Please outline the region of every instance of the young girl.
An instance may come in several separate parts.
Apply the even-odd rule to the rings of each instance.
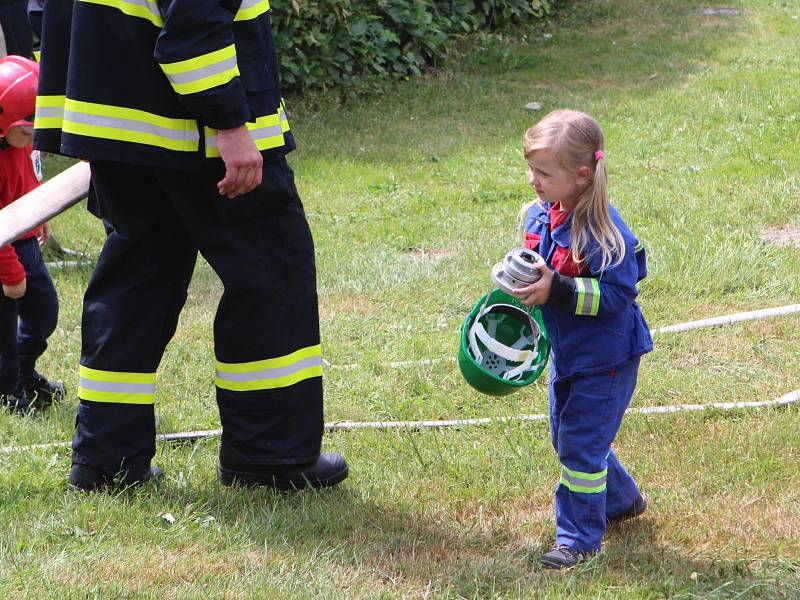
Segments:
[[[636,283],[646,275],[645,250],[608,202],[603,133],[596,121],[585,113],[560,109],[547,115],[524,135],[524,153],[529,166],[529,182],[541,200],[524,208],[525,246],[538,252],[545,260],[537,265],[543,276],[536,283],[517,289],[516,296],[527,306],[540,305],[553,349],[549,388],[551,438],[562,466],[561,478],[555,494],[556,546],[540,559],[548,568],[568,568],[599,551],[607,523],[637,516],[647,508],[646,500],[611,448],[636,384],[640,356],[652,349],[651,335],[636,301]]]

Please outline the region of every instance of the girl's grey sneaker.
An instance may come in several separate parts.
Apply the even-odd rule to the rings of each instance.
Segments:
[[[643,495],[639,494],[633,504],[626,510],[619,514],[607,518],[607,523],[610,524],[626,520],[632,519],[639,516],[647,510],[648,504],[646,499]]]
[[[595,554],[591,552],[582,552],[569,546],[563,545],[558,545],[542,556],[539,560],[545,568],[556,569],[570,569],[583,562]]]

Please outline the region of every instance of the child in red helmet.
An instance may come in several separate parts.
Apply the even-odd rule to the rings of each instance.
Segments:
[[[39,248],[50,238],[50,225],[46,223],[0,249],[0,282],[4,291],[0,301],[0,401],[16,412],[27,413],[35,406],[41,408],[64,396],[66,391],[62,382],[50,382],[35,371],[35,364],[46,348],[48,338],[55,328],[58,316],[57,295]],[[18,56],[0,58],[0,208],[4,207],[38,186],[41,179],[41,165],[38,152],[32,152],[33,122],[38,75],[38,63]]]

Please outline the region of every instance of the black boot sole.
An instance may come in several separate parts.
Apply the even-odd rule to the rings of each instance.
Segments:
[[[341,470],[324,477],[316,477],[312,479],[292,479],[282,478],[278,475],[261,473],[252,473],[228,470],[221,466],[218,467],[219,477],[221,484],[227,486],[260,487],[269,487],[284,491],[297,491],[308,488],[325,488],[335,486],[349,476],[349,468],[345,465]]]

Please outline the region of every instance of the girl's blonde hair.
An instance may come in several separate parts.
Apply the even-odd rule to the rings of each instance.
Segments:
[[[610,217],[605,160],[601,153],[604,148],[604,135],[597,121],[585,113],[566,109],[561,109],[550,113],[527,131],[524,137],[524,153],[527,160],[533,151],[543,149],[553,149],[562,167],[574,174],[581,166],[587,166],[594,174],[590,183],[577,199],[573,212],[571,230],[571,247],[573,260],[577,263],[592,237],[597,241],[601,254],[601,271],[622,261],[625,254],[625,244],[620,232]],[[523,208],[525,214],[532,203]]]

